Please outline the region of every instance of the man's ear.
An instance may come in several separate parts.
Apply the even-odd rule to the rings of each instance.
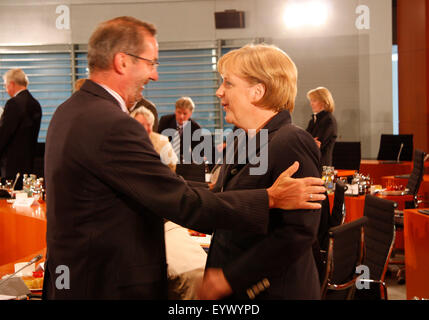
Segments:
[[[262,99],[265,94],[266,89],[264,85],[265,84],[259,83],[255,85],[254,85],[252,89],[252,102],[255,103],[256,103]]]
[[[129,62],[127,59],[126,55],[120,52],[119,52],[115,54],[113,61],[113,67],[116,72],[120,74],[124,74],[126,69],[127,65]]]

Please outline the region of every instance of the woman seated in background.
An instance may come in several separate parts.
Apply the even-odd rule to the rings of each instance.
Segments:
[[[174,151],[172,146],[167,137],[158,133],[153,131],[153,127],[155,119],[154,114],[150,110],[145,107],[138,107],[132,111],[130,115],[140,123],[146,130],[153,145],[155,150],[160,156],[162,162],[170,167],[174,171],[175,171],[178,159]]]
[[[259,158],[267,160],[267,170],[265,174],[252,175],[253,170],[260,165],[250,161],[251,155],[246,154],[246,163],[223,164],[217,182],[213,189],[214,192],[269,187],[283,171],[295,163],[294,178],[309,177],[319,177],[319,151],[311,136],[307,132],[292,124],[291,113],[294,107],[297,90],[297,70],[293,62],[286,53],[276,47],[267,45],[248,45],[240,49],[230,51],[219,60],[218,70],[224,80],[216,93],[220,99],[226,113],[225,121],[235,125],[248,139],[248,147],[252,143],[251,139],[261,140],[268,135],[268,143],[256,143],[256,153]],[[201,299],[219,299],[228,297],[234,299],[320,299],[320,284],[311,246],[316,238],[321,210],[293,210],[287,211],[274,209],[270,211],[269,231],[266,235],[219,229],[215,230],[210,247],[203,284],[200,294]],[[227,142],[226,153],[229,147]]]
[[[168,297],[172,300],[192,300],[197,299],[197,293],[202,281],[203,277],[207,254],[202,248],[189,234],[187,229],[170,221],[166,220],[164,225],[168,281]],[[130,115],[142,124],[148,133],[155,150],[159,154],[163,163],[169,166],[172,171],[175,171],[178,159],[167,137],[152,131],[155,118],[152,112],[145,107],[137,107]]]
[[[321,166],[332,166],[332,158],[333,150],[337,136],[337,125],[336,120],[333,114],[335,108],[335,104],[332,96],[329,90],[323,87],[318,87],[308,92],[307,94],[313,113],[312,118],[309,122],[306,131],[310,133],[314,138],[314,140],[320,149],[321,153]]]

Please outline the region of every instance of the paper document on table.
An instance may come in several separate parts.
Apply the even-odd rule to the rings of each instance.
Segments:
[[[23,206],[28,207],[32,206],[35,200],[35,198],[31,197],[30,198],[26,198],[18,199],[15,200],[13,206]]]

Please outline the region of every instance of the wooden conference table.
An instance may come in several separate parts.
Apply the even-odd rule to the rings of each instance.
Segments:
[[[429,216],[418,212],[419,209],[408,209],[404,211],[404,227],[405,249],[406,291],[407,299],[429,299]]]
[[[425,174],[423,177],[419,190],[417,195],[419,200],[421,200],[426,203],[429,203],[429,174]],[[383,187],[385,187],[391,185],[403,185],[404,187],[408,184],[408,179],[400,178],[391,175],[389,176],[382,176],[381,180]]]
[[[0,199],[0,278],[6,274],[10,274],[14,272],[14,264],[20,262],[27,262],[39,254],[42,254],[45,258],[46,250],[46,206],[44,202],[28,207],[15,207],[4,199]]]
[[[374,184],[382,184],[382,177],[387,176],[393,176],[397,175],[410,174],[413,168],[413,161],[403,161],[398,163],[382,161],[378,160],[361,160],[360,168],[359,172],[362,174],[367,175],[369,174]],[[425,173],[429,173],[429,162],[424,162],[425,169]]]

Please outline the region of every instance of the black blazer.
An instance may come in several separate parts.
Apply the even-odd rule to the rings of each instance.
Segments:
[[[332,156],[333,150],[337,136],[337,125],[336,120],[332,113],[323,110],[316,115],[316,120],[315,124],[312,117],[309,122],[306,131],[310,133],[314,137],[318,137],[318,139],[321,143],[320,152],[321,150],[321,166],[332,166]]]
[[[33,164],[35,156],[42,114],[41,106],[28,90],[23,90],[14,97],[7,101],[2,115],[0,119],[0,151],[1,175],[3,178],[14,179],[17,173],[21,172],[21,178],[24,173],[30,174],[33,173]],[[23,184],[17,185],[16,188],[20,188]]]
[[[45,158],[45,175],[47,191],[47,256],[43,292],[44,299],[163,299],[167,297],[164,233],[164,218],[195,230],[210,232],[212,227],[222,227],[249,228],[258,232],[265,232],[267,227],[268,199],[266,190],[244,191],[217,196],[205,188],[191,188],[160,161],[144,128],[121,109],[118,103],[106,90],[88,79],[84,85],[57,109],[50,123],[47,136]],[[56,285],[57,278],[65,275],[64,268],[59,266],[66,266],[69,271],[69,290]],[[57,283],[64,283],[64,278],[60,278]]]
[[[158,129],[158,133],[162,133],[165,129],[175,129],[176,131],[177,125],[175,115],[176,114],[170,114],[161,117],[159,123]],[[200,125],[195,121],[191,119],[189,119],[191,127],[190,130],[191,134],[193,134],[196,130],[201,129]],[[183,137],[183,131],[180,137],[181,138],[180,143],[180,154],[182,160],[183,158],[184,151],[183,144],[184,140]],[[191,141],[191,153],[193,149],[194,151],[195,146],[199,144],[201,140],[195,141]],[[171,143],[172,138],[173,137],[169,136],[169,140]]]
[[[206,268],[222,268],[226,278],[234,291],[232,299],[245,299],[254,294],[257,299],[320,299],[320,288],[319,279],[312,251],[312,245],[316,239],[320,216],[320,210],[304,210],[286,211],[277,209],[270,211],[269,231],[267,235],[258,235],[250,231],[230,231],[219,227],[214,233],[209,251]],[[281,111],[265,127],[268,131],[268,144],[263,147],[263,151],[257,147],[257,153],[260,157],[264,151],[268,154],[267,172],[263,175],[250,175],[250,168],[260,166],[247,163],[241,165],[237,164],[223,165],[214,191],[243,190],[257,188],[265,188],[271,185],[280,174],[297,160],[301,164],[294,177],[319,177],[318,167],[320,152],[308,133],[292,124],[289,111]]]

